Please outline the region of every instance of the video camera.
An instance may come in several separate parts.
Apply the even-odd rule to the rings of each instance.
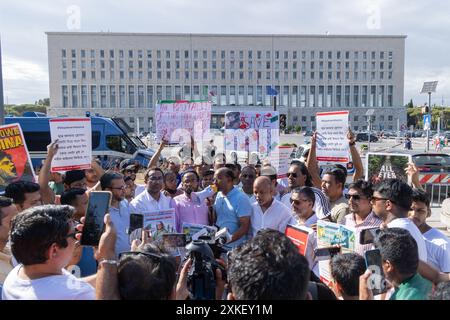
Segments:
[[[222,273],[222,279],[226,280],[227,276],[224,267],[219,264],[215,259],[219,259],[222,253],[228,252],[228,250],[223,246],[232,239],[225,227],[217,232],[214,236],[200,236],[198,240],[194,240],[186,246],[188,252],[187,257],[191,258],[193,263],[188,275],[188,287],[191,294],[191,299],[198,300],[215,300],[216,283],[215,270],[220,269]]]

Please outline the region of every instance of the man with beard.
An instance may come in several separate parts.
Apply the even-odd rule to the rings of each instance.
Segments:
[[[195,192],[198,192],[199,180],[199,175],[194,171],[186,171],[182,177],[182,185],[184,190],[183,194],[177,196],[173,199],[175,203],[176,221],[176,227],[178,232],[182,232],[182,227],[183,223],[192,223],[196,224],[209,225],[208,214],[208,208],[203,200],[202,202]]]

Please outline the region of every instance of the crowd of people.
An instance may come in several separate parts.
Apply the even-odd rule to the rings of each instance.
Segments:
[[[429,197],[419,183],[417,167],[410,163],[408,170],[412,186],[398,179],[389,179],[373,185],[363,179],[363,167],[353,134],[349,132],[348,141],[355,170],[349,185],[346,167],[338,165],[321,172],[315,153],[316,136],[312,137],[310,150],[305,162],[295,160],[291,162],[286,178],[278,179],[277,170],[267,161],[241,165],[235,159],[228,161],[223,153],[199,154],[194,146],[192,153],[184,151],[178,156],[159,161],[161,153],[167,144],[163,141],[146,169],[127,159],[106,171],[95,159],[90,169],[70,171],[63,173],[50,173],[51,162],[58,149],[58,143],[49,144],[47,157],[39,173],[37,182],[17,181],[8,185],[0,201],[0,282],[2,299],[63,299],[82,300],[105,299],[182,300],[193,299],[192,288],[188,280],[193,261],[191,256],[170,252],[143,229],[130,235],[130,215],[174,209],[176,230],[180,234],[184,222],[227,229],[231,237],[224,246],[230,251],[216,262],[222,267],[215,269],[215,299],[239,300],[305,299],[320,300],[420,300],[431,299],[442,300],[450,298],[450,250],[448,237],[425,222],[431,213]],[[317,246],[317,223],[320,219],[354,228],[356,237],[354,252],[338,253],[329,258],[332,281],[329,285],[322,282],[315,250]],[[89,196],[92,191],[107,191],[111,193],[110,207],[104,218],[105,227],[97,247],[80,246]],[[368,270],[365,258],[366,251],[378,249],[381,256],[382,273],[386,280],[387,290],[374,296],[372,270]],[[308,239],[308,250],[303,254],[285,234],[287,225],[308,227],[313,230]],[[374,243],[360,244],[360,231],[379,227]],[[144,184],[135,183],[139,175],[143,175]]]

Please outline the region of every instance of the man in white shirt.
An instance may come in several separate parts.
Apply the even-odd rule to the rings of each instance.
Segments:
[[[251,224],[252,236],[255,236],[258,231],[262,229],[272,229],[277,230],[283,233],[285,232],[286,226],[292,217],[290,209],[273,197],[273,185],[268,177],[258,177],[254,183],[253,191],[256,199],[252,204],[253,211],[251,217]]]
[[[424,190],[414,189],[412,196],[413,201],[409,213],[409,217],[419,229],[425,239],[427,249],[428,263],[442,272],[446,273],[450,273],[450,240],[442,233],[438,230],[429,226],[425,220],[431,216],[430,199]]]
[[[420,261],[427,262],[427,253],[425,241],[421,233],[414,223],[408,218],[408,211],[410,210],[412,203],[412,188],[404,182],[398,179],[388,179],[381,182],[375,186],[372,198],[372,210],[378,217],[382,219],[384,225],[390,228],[400,228],[408,230],[417,243],[419,256]]]
[[[64,269],[69,263],[73,255],[77,240],[76,222],[72,218],[75,210],[69,206],[44,205],[28,209],[15,217],[12,223],[11,234],[11,246],[12,252],[19,263],[9,274],[4,283],[2,295],[2,300],[95,300],[95,290],[91,284],[95,284],[95,276],[82,279],[77,278]]]

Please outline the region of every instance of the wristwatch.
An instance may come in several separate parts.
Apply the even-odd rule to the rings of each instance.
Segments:
[[[103,259],[99,261],[98,264],[100,265],[104,264],[108,264],[117,266],[118,264],[117,260],[116,260]]]

